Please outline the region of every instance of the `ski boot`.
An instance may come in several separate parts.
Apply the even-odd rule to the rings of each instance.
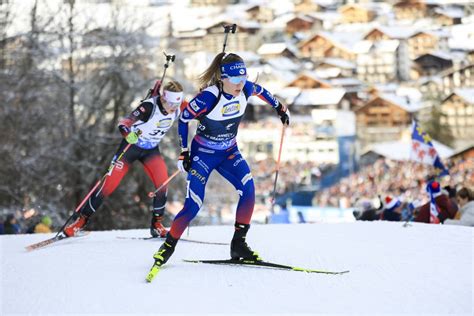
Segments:
[[[231,250],[230,252],[232,260],[245,260],[258,261],[262,261],[257,252],[253,251],[247,244],[245,240],[246,239],[246,235],[250,227],[250,224],[243,224],[235,223],[235,230],[233,238],[231,242]]]
[[[165,241],[159,249],[154,255],[153,257],[155,261],[148,274],[146,278],[146,282],[151,282],[159,272],[161,270],[161,266],[166,263],[173,253],[178,240],[173,238],[169,232]]]
[[[155,264],[153,265],[159,266],[159,267],[166,263],[173,253],[175,249],[175,247],[178,241],[178,239],[173,238],[170,233],[168,233],[165,241],[161,246],[158,251],[154,254],[153,258],[155,259]]]
[[[151,236],[155,238],[159,237],[164,238],[168,232],[168,230],[164,227],[162,223],[163,219],[163,215],[158,215],[153,213],[152,215],[150,231]]]
[[[63,233],[68,237],[74,237],[78,232],[82,230],[85,225],[87,224],[89,217],[80,213],[75,213],[73,216],[73,222],[64,228]]]

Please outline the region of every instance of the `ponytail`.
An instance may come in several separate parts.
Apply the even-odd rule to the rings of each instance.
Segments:
[[[209,66],[198,78],[198,82],[201,89],[213,85],[219,84],[221,79],[221,75],[220,66],[226,64],[234,62],[243,62],[243,59],[239,56],[235,54],[231,53],[227,54],[227,56],[225,52],[222,52],[215,56],[212,62]]]

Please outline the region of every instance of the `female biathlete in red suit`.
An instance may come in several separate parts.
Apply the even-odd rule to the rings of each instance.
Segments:
[[[147,174],[157,189],[168,177],[167,168],[159,149],[159,143],[179,116],[180,112],[180,107],[183,103],[183,89],[180,83],[171,81],[164,86],[163,95],[155,96],[143,101],[134,111],[120,121],[118,127],[124,138],[112,160],[113,167],[102,182],[92,194],[81,209],[74,214],[73,222],[64,229],[64,234],[69,237],[73,236],[86,225],[91,215],[95,213],[106,197],[112,194],[128,171],[131,164],[137,160],[141,162]],[[167,194],[167,188],[165,185],[154,197],[150,232],[153,237],[164,237],[167,231],[162,224],[162,220],[165,209]],[[119,161],[115,161],[127,145],[131,144]]]

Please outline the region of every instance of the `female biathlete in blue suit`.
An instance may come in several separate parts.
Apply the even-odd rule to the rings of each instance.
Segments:
[[[216,170],[235,187],[240,196],[236,213],[235,231],[231,244],[231,258],[240,259],[260,260],[258,254],[252,250],[245,241],[246,235],[249,229],[255,201],[255,189],[249,166],[239,151],[236,141],[237,131],[247,105],[248,96],[256,95],[269,104],[276,110],[283,124],[289,125],[289,112],[285,106],[281,104],[266,90],[258,84],[248,81],[246,68],[242,58],[235,54],[229,54],[221,53],[215,57],[212,63],[200,77],[200,84],[207,87],[198,94],[188,105],[181,114],[179,122],[179,134],[182,151],[178,163],[178,168],[188,172],[187,183],[187,193],[183,209],[175,217],[165,242],[154,255],[155,265],[160,266],[167,262],[174,251],[177,242],[190,222],[196,215],[202,206],[204,198],[206,184],[212,171]],[[189,152],[188,145],[188,124],[193,118],[200,121]]]

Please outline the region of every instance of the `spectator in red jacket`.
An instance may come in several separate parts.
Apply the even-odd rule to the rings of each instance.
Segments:
[[[438,218],[442,224],[447,218],[453,219],[457,211],[457,207],[452,201],[449,197],[448,192],[441,189],[440,183],[436,181],[431,181],[427,186],[427,191],[431,190],[432,193],[435,200],[435,205],[439,208],[438,213],[439,211]],[[415,222],[430,223],[430,202],[428,202],[421,206],[418,213],[415,218]]]

